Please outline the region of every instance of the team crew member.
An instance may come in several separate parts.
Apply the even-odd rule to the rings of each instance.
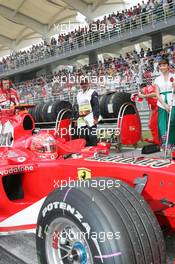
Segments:
[[[143,84],[140,85],[140,91],[139,96],[140,98],[144,98],[147,100],[150,111],[150,115],[149,126],[153,139],[152,142],[159,145],[160,143],[158,129],[158,110],[157,101],[156,90],[156,86],[154,85],[147,85],[143,83]]]
[[[7,79],[2,79],[0,83],[0,108],[9,108],[14,105],[17,105],[19,103],[19,99],[18,95],[16,91],[10,87],[11,85],[11,81]]]
[[[159,68],[161,73],[160,76],[155,79],[156,91],[156,92],[158,100],[157,106],[158,104],[158,120],[159,136],[161,140],[162,145],[164,145],[167,137],[168,121],[172,97],[173,95],[173,103],[171,119],[169,138],[168,144],[171,146],[175,145],[175,96],[174,94],[172,95],[172,88],[175,88],[175,82],[172,83],[172,77],[175,81],[175,77],[174,74],[170,73],[169,61],[167,59],[163,58],[159,63]]]
[[[99,103],[98,96],[97,92],[93,89],[90,88],[87,78],[85,78],[81,83],[81,89],[78,93],[77,96],[77,100],[79,111],[79,117],[77,122],[78,128],[78,134],[80,138],[85,138],[86,140],[86,145],[89,146],[96,146],[97,144],[97,131],[96,133],[99,114]]]

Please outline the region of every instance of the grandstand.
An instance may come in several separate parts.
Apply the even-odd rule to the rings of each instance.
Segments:
[[[68,0],[0,0],[0,78],[8,77],[13,80],[13,86],[18,92],[21,103],[33,103],[37,105],[50,101],[67,100],[73,103],[81,82],[81,77],[88,78],[91,86],[97,90],[99,95],[109,92],[118,91],[135,92],[141,83],[145,82],[151,84],[159,74],[159,62],[164,55],[169,58],[171,71],[175,73],[175,0]],[[31,247],[32,256],[24,255],[25,263],[36,264],[36,259],[32,237],[27,246]],[[17,257],[17,262],[13,259],[11,263],[23,263],[18,261],[22,254],[14,246],[4,240],[0,241],[0,247],[9,244]],[[148,113],[143,106],[144,125],[143,130],[148,130]]]
[[[60,97],[66,99],[72,100],[74,94],[79,88],[80,76],[88,76],[91,84],[101,95],[107,90],[117,90],[134,91],[138,89],[138,84],[144,81],[151,83],[154,78],[159,74],[157,65],[163,55],[168,56],[173,71],[174,71],[175,53],[175,40],[174,36],[175,28],[175,2],[172,0],[163,1],[159,0],[153,1],[141,1],[132,6],[133,0],[128,3],[124,1],[88,1],[84,2],[77,0],[75,5],[68,1],[46,1],[42,0],[38,1],[15,1],[12,2],[0,1],[0,8],[1,31],[0,42],[0,54],[2,55],[0,63],[0,77],[8,76],[13,79],[15,88],[16,88],[23,102],[46,101],[50,98]],[[86,22],[76,22],[77,11],[86,17]],[[86,8],[89,12],[85,12]]]
[[[108,89],[122,89],[133,90],[137,89],[137,84],[141,82],[146,78],[146,81],[151,82],[158,73],[157,65],[162,55],[166,54],[169,58],[173,69],[175,59],[174,28],[175,5],[174,1],[161,1],[161,0],[138,3],[127,9],[126,2],[110,1],[97,2],[89,1],[84,2],[76,0],[79,10],[68,1],[27,1],[15,1],[11,2],[1,1],[0,18],[1,22],[0,51],[2,55],[6,49],[6,56],[2,56],[0,63],[0,77],[9,76],[13,79],[16,88],[23,98],[30,101],[34,99],[40,100],[43,96],[46,101],[48,97],[57,96],[71,96],[73,91],[79,89],[79,80],[74,76],[87,75],[92,79],[96,76],[96,82],[91,80],[91,84],[97,88],[100,93]],[[84,15],[89,23],[75,25],[77,11]],[[71,68],[67,66],[69,61],[75,66]],[[99,16],[106,13],[106,6],[109,11],[105,16]],[[60,31],[64,24],[64,33]],[[110,13],[111,7],[116,11]],[[83,63],[77,64],[80,58]],[[90,12],[84,12],[85,7]],[[139,44],[139,50],[134,48]],[[37,43],[29,46],[33,41]]]

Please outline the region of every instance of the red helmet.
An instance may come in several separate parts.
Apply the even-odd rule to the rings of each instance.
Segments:
[[[34,136],[33,137],[30,147],[31,151],[37,152],[40,158],[47,159],[55,159],[58,157],[57,148],[57,142],[53,136],[47,133],[43,132],[42,132]]]

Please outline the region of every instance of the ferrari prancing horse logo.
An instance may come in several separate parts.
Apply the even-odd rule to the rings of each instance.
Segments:
[[[86,180],[91,178],[91,170],[86,168],[77,168],[78,175],[78,179],[81,180]]]

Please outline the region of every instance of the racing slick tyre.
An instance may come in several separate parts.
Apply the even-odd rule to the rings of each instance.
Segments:
[[[47,103],[43,102],[39,104],[39,108],[37,110],[37,115],[36,113],[37,117],[37,121],[38,123],[42,123],[42,110],[44,106],[44,105]]]
[[[74,182],[74,187],[66,187],[58,188],[47,197],[40,211],[38,218],[36,234],[36,244],[39,263],[44,264],[71,264],[69,263],[83,264],[165,264],[165,246],[163,236],[159,225],[156,218],[146,202],[134,189],[122,182],[109,178],[94,178],[90,180]]]
[[[50,101],[46,103],[45,103],[41,110],[42,121],[45,122],[49,122],[48,114],[49,108],[51,108],[53,103],[54,102]]]
[[[102,96],[99,101],[100,103],[100,113],[104,119],[111,118],[117,118],[118,116],[119,111],[121,107],[124,103],[130,103],[134,105],[134,104],[131,100],[131,94],[124,92],[111,92],[113,93],[108,93]],[[129,114],[134,114],[135,112],[133,107],[129,106],[128,106],[125,111],[124,115]]]
[[[32,109],[31,114],[35,122],[39,122],[37,120],[37,113],[39,106],[39,104],[36,104],[34,108]],[[29,113],[30,113],[30,112],[29,111]]]
[[[51,122],[56,121],[57,117],[57,116],[61,110],[66,109],[70,109],[71,111],[72,107],[71,103],[67,101],[62,101],[58,100],[54,102],[53,101],[52,107],[49,109],[48,107],[48,118],[50,121]],[[69,112],[65,113],[62,117],[63,118],[61,119],[70,118],[71,113]]]
[[[35,108],[34,116],[35,118],[35,122],[38,123],[42,122],[41,115],[41,110],[43,106],[45,103],[40,103],[36,105]]]
[[[28,111],[29,113],[33,118],[35,122],[35,110],[36,106],[32,107],[34,108],[30,108]]]
[[[102,95],[99,100],[100,109],[100,113],[103,118],[105,119],[109,118],[108,115],[108,113],[106,107],[107,103],[106,105],[106,100],[108,99],[111,94],[112,93],[108,93],[103,95]]]
[[[124,92],[117,92],[115,93],[111,96],[108,104],[110,105],[111,103],[113,106],[113,117],[117,118],[118,116],[119,111],[121,107],[124,103],[132,103],[134,106],[134,102],[131,101],[131,94]],[[135,112],[133,108],[134,107],[128,106],[125,111],[124,115],[129,114],[134,114]],[[108,107],[109,109],[109,106]]]

